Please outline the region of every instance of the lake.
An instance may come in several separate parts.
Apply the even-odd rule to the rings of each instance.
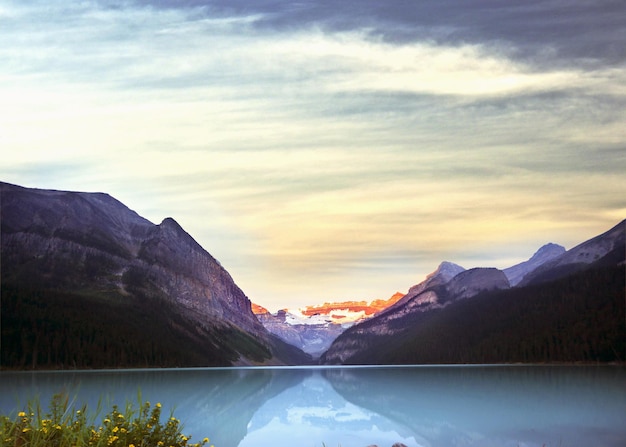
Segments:
[[[322,447],[366,447],[374,444],[385,447],[399,441],[410,447],[460,446],[501,447],[622,447],[626,445],[626,368],[614,366],[416,366],[409,367],[306,367],[34,372],[0,372],[0,411],[17,413],[28,399],[37,395],[46,406],[54,393],[65,392],[74,397],[77,406],[85,404],[95,409],[99,398],[105,403],[123,405],[128,401],[136,402],[139,389],[144,400],[163,403],[166,418],[170,409],[184,424],[183,433],[193,435],[192,442],[207,436],[216,447]]]

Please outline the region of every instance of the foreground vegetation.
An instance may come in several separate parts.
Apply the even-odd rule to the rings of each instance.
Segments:
[[[105,414],[100,423],[96,423],[100,410],[100,405],[93,414],[84,406],[78,408],[71,406],[67,395],[55,395],[50,404],[48,412],[44,414],[38,401],[32,402],[15,416],[0,415],[0,447],[77,447],[82,446],[109,447],[201,447],[209,442],[208,437],[197,443],[190,443],[191,437],[182,434],[180,421],[171,415],[166,422],[161,422],[161,403],[152,406],[149,402],[138,401],[137,407],[128,403],[123,411],[113,404],[111,411]]]

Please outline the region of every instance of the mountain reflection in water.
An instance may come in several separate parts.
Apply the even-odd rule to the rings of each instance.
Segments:
[[[65,392],[75,398],[76,406],[85,403],[94,409],[101,398],[105,408],[113,404],[124,405],[127,401],[136,402],[139,390],[144,400],[162,403],[166,412],[175,409],[175,415],[184,422],[184,434],[191,434],[196,441],[208,436],[216,447],[322,447],[365,447],[372,444],[387,447],[399,441],[410,447],[467,446],[511,446],[616,447],[626,445],[626,369],[622,367],[475,366],[469,367],[269,368],[96,371],[19,373],[0,372],[0,412],[17,412],[29,398],[37,395],[45,406],[54,393]]]

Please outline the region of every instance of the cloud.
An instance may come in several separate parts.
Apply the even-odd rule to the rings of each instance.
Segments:
[[[581,55],[566,39],[576,18],[568,11],[560,24],[527,4],[493,10],[483,1],[443,14],[444,1],[375,10],[375,2],[365,2],[357,11],[350,2],[324,9],[322,1],[301,9],[258,3],[187,2],[188,8],[169,2],[120,2],[116,7],[98,2],[9,2],[0,11],[0,60],[0,114],[4,180],[31,186],[109,192],[155,223],[171,215],[224,265],[253,300],[335,298],[341,293],[382,298],[402,287],[408,288],[446,259],[472,267],[478,252],[486,262],[501,264],[517,255],[520,262],[548,239],[565,244],[582,241],[581,226],[590,237],[623,214],[624,204],[626,67],[613,60],[610,51]],[[610,28],[576,38],[591,49],[611,36]],[[533,29],[553,28],[555,35],[530,36],[523,21],[533,17]],[[516,253],[497,256],[491,246],[506,251],[507,243]],[[593,15],[593,23],[614,23],[609,17]]]

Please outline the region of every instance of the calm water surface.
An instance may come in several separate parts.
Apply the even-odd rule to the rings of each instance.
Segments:
[[[172,408],[185,425],[183,431],[197,441],[207,436],[216,447],[322,447],[365,447],[372,444],[389,447],[395,442],[402,442],[409,447],[469,446],[492,447],[626,447],[626,367],[472,366],[468,367],[262,368],[156,370],[131,370],[119,371],[0,373],[0,409],[3,413],[20,411],[28,399],[38,396],[45,405],[53,394],[64,391],[74,398],[78,407],[85,403],[95,408],[99,399],[112,404],[124,405],[128,401],[136,402],[138,391],[152,403],[161,402],[166,412]]]

